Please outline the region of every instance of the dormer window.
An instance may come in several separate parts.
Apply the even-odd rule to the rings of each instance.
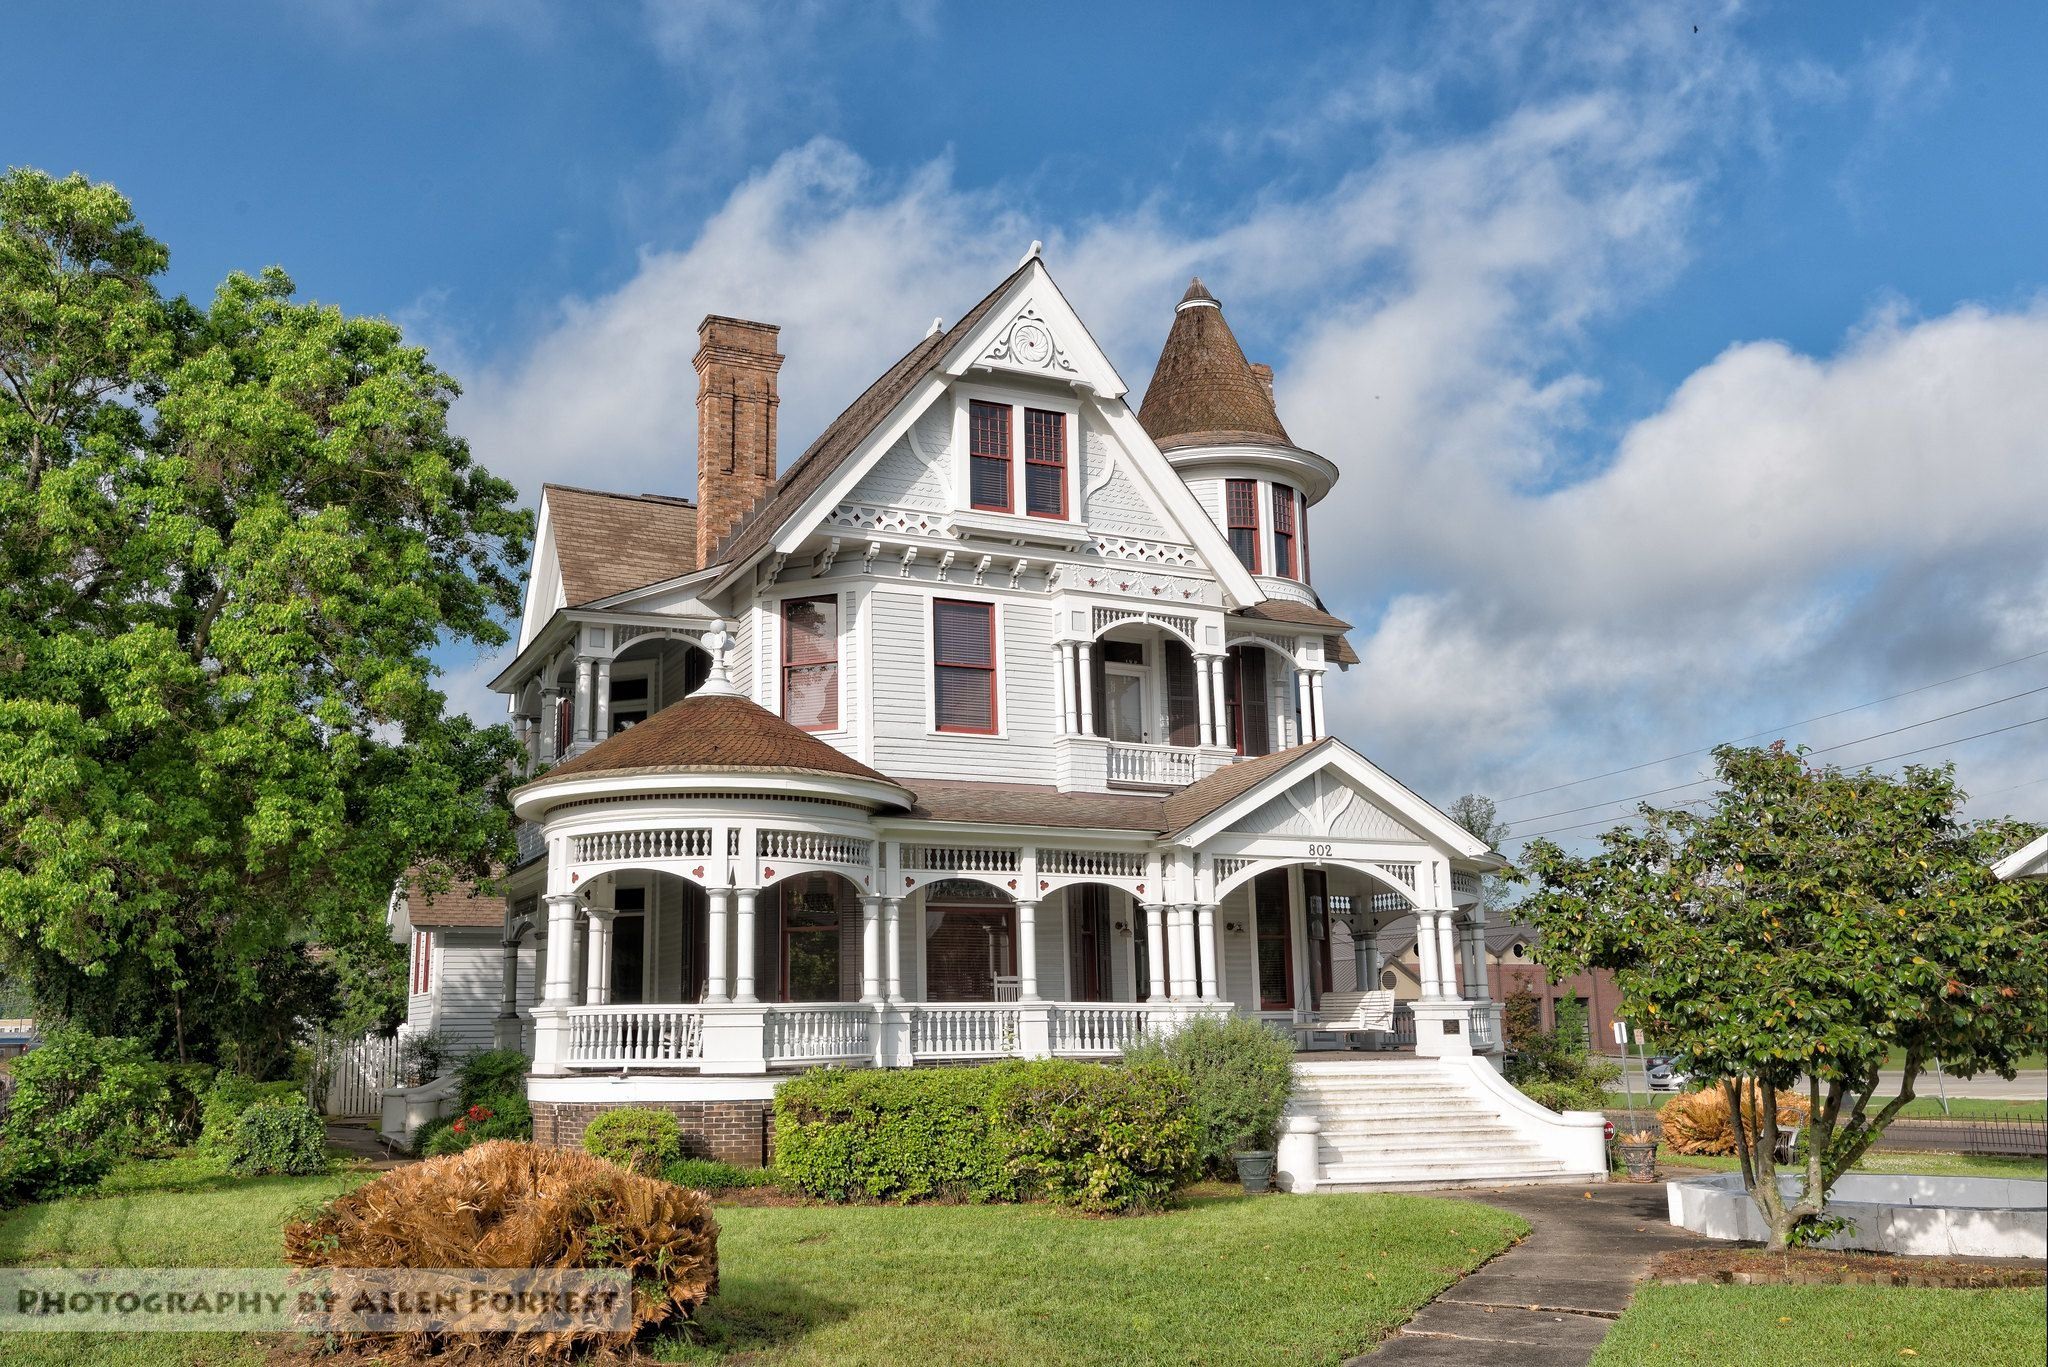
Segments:
[[[1274,557],[1274,573],[1289,578],[1299,578],[1296,548],[1296,495],[1292,488],[1277,483],[1272,486]]]
[[[1012,510],[1011,483],[1011,405],[975,400],[970,403],[969,421],[970,459],[970,503],[977,510],[1007,512]]]
[[[1066,415],[1062,412],[1028,408],[1024,412],[1024,441],[1026,464],[1026,512],[1034,517],[1066,518],[1067,449],[1066,436]]]
[[[1260,572],[1258,493],[1258,481],[1250,479],[1228,479],[1226,483],[1227,528],[1231,548],[1246,569],[1256,574]]]

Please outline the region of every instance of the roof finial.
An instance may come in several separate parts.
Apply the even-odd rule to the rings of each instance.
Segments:
[[[1204,285],[1199,276],[1194,276],[1178,307],[1176,312],[1193,307],[1207,307],[1220,309],[1220,304]]]
[[[721,619],[714,621],[709,629],[699,638],[700,645],[711,654],[712,660],[707,679],[696,691],[695,696],[741,696],[729,677],[728,653],[737,645],[737,639],[731,632],[727,623]]]
[[[1018,263],[1019,268],[1033,260],[1041,258],[1043,247],[1042,241],[1033,239],[1027,251]]]
[[[941,334],[944,330],[943,319],[935,316],[925,336],[928,339]]]

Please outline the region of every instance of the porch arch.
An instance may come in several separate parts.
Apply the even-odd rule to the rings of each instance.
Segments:
[[[1423,903],[1414,886],[1386,864],[1332,854],[1316,858],[1291,855],[1284,856],[1248,857],[1219,856],[1216,860],[1216,878],[1212,899],[1219,902],[1231,892],[1247,884],[1265,872],[1293,867],[1339,867],[1363,875],[1385,886],[1386,892],[1399,896],[1406,904],[1406,910],[1423,910]]]

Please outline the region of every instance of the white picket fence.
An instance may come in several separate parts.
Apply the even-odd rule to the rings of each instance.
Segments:
[[[328,1117],[359,1117],[380,1115],[382,1090],[398,1084],[402,1041],[395,1036],[372,1035],[351,1039],[320,1034],[312,1043],[314,1058],[307,1083],[309,1100]]]

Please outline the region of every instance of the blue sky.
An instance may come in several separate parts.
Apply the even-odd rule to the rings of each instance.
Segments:
[[[691,487],[688,350],[703,312],[741,312],[785,325],[784,450],[790,454],[936,316],[957,317],[1033,240],[1129,381],[1140,390],[1187,274],[1210,280],[1252,355],[1276,365],[1284,418],[1347,473],[1319,523],[1318,584],[1367,657],[1336,693],[1347,735],[1431,797],[1526,791],[1876,698],[2048,648],[2048,423],[2039,378],[2048,359],[2048,119],[2038,92],[2048,8],[1911,6],[1111,6],[1023,11],[994,6],[326,0],[301,6],[19,7],[0,59],[5,159],[114,181],[173,250],[173,287],[204,294],[226,270],[282,263],[311,296],[399,319],[469,386],[456,417],[485,462],[534,489],[542,478],[687,492]],[[1800,730],[1793,738],[1829,745],[2048,684],[2048,660],[2031,660]],[[1948,749],[1988,809],[2048,816],[2048,724]],[[1835,754],[1851,763],[2048,713],[2037,694]],[[1695,757],[1508,807],[1520,819],[1696,777]],[[477,706],[486,663],[450,657],[450,694]]]

